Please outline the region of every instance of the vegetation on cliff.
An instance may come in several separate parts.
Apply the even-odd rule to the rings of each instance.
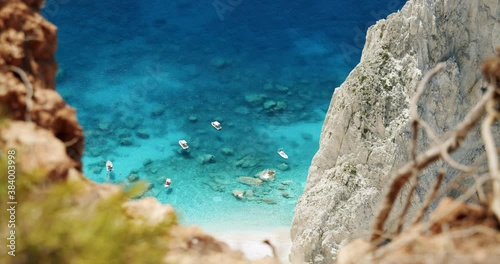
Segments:
[[[137,225],[124,212],[123,203],[127,201],[129,196],[140,190],[136,188],[127,193],[123,192],[113,192],[102,199],[97,191],[88,188],[88,184],[80,180],[64,181],[48,184],[46,176],[37,172],[29,174],[17,174],[15,181],[16,218],[15,232],[15,257],[8,255],[3,249],[0,262],[5,263],[161,263],[167,251],[168,232],[170,227],[177,222],[174,215],[167,221],[161,222],[156,225]],[[6,156],[2,156],[0,171],[7,172],[7,161]],[[7,193],[3,192],[0,196],[0,204],[7,205],[8,199]],[[7,190],[7,182],[3,176],[0,185],[0,190]],[[2,214],[2,223],[8,223],[8,214]],[[9,237],[6,233],[2,232],[2,237]]]

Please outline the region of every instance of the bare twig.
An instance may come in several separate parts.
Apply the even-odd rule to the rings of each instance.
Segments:
[[[398,220],[398,224],[397,228],[396,233],[397,234],[401,233],[402,229],[403,229],[404,221],[406,215],[411,204],[413,195],[417,187],[418,183],[418,176],[416,171],[414,171],[412,176],[410,178],[412,179],[411,184],[410,192],[409,193],[404,207],[399,216]]]
[[[266,244],[271,247],[272,253],[274,258],[279,261],[279,257],[276,250],[275,246],[267,239],[266,239],[262,242]]]
[[[437,194],[445,174],[445,170],[440,170],[438,174],[437,179],[430,194],[428,195],[424,204],[417,215],[412,224],[414,225],[422,220],[426,212],[435,198]]]
[[[33,95],[33,87],[28,77],[25,72],[25,71],[20,68],[19,67],[10,65],[11,66],[8,66],[9,70],[19,75],[22,81],[25,85],[27,89],[26,100],[26,104],[25,121],[31,123],[31,113],[33,105],[33,99],[32,101]]]
[[[473,177],[477,182],[478,175],[481,174],[485,173],[487,171],[485,168],[479,167],[481,163],[485,161],[487,157],[485,153],[484,152],[475,158],[475,159],[472,165],[470,165],[471,167],[476,168],[472,173],[467,173],[463,171],[448,182],[446,186],[440,191],[438,196],[441,196],[448,192],[453,188],[455,188],[455,186],[460,187],[462,186],[462,182],[467,178],[465,177]],[[482,194],[478,193],[479,198],[481,199],[481,195]]]
[[[443,151],[450,153],[457,149],[470,131],[482,116],[485,111],[485,105],[495,93],[490,88],[472,110],[466,115],[463,121],[459,123],[448,139],[441,144],[433,147],[418,156],[412,161],[403,166],[396,174],[389,187],[389,190],[384,199],[381,210],[375,220],[375,223],[370,241],[373,242],[379,238],[394,203],[401,189],[412,176],[414,170],[420,171],[425,168],[430,164],[440,158]],[[433,76],[443,68],[443,64],[439,64],[438,66],[424,76],[417,89],[416,95],[412,100],[410,115],[414,118],[416,111],[416,104],[418,97],[422,94],[423,88],[430,79]]]
[[[66,142],[64,142],[65,146],[68,147],[69,147],[77,143],[80,139],[76,137]]]
[[[467,166],[459,163],[454,160],[453,159],[449,154],[448,152],[443,149],[443,150],[441,153],[441,158],[445,161],[452,167],[460,171],[461,171],[469,173],[473,172],[476,168]]]
[[[448,207],[442,210],[441,210],[439,215],[434,215],[432,216],[434,217],[424,224],[424,229],[428,229],[437,222],[441,220],[461,206],[465,201],[469,199],[475,194],[475,189],[478,187],[476,186],[481,186],[488,181],[492,180],[491,179],[488,174],[484,174],[486,175],[481,175],[475,183],[475,188],[470,188],[464,193],[453,201]]]
[[[418,141],[419,125],[423,125],[424,129],[429,135],[434,142],[437,143],[438,139],[434,132],[427,123],[420,119],[418,112],[418,101],[422,95],[425,89],[425,85],[429,82],[431,78],[445,68],[445,63],[439,63],[436,67],[426,74],[423,79],[419,84],[417,88],[414,96],[411,101],[410,106],[410,121],[412,129],[412,140],[410,143],[410,151],[413,165],[417,163],[417,152],[416,148]],[[412,179],[412,183],[410,189],[405,205],[398,218],[398,222],[396,232],[397,235],[402,231],[404,223],[404,219],[407,212],[411,204],[412,198],[418,184],[418,175],[421,169],[414,167],[409,178]]]
[[[487,155],[490,175],[494,181],[493,182],[493,201],[491,205],[491,209],[497,218],[500,221],[500,171],[497,152],[496,149],[495,141],[491,132],[491,127],[496,120],[499,119],[500,113],[494,108],[497,103],[494,97],[487,103],[487,115],[481,127],[481,131],[482,137],[485,143],[485,148]],[[488,88],[488,89],[494,92],[495,88],[500,90],[491,83]]]

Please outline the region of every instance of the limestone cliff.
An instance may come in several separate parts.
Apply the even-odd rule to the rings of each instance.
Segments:
[[[366,231],[370,228],[382,194],[392,172],[408,158],[407,145],[410,135],[408,120],[408,102],[423,74],[439,62],[446,62],[446,70],[437,76],[419,102],[419,114],[438,132],[449,131],[477,101],[481,93],[482,82],[479,67],[481,60],[492,55],[495,46],[500,44],[500,3],[496,0],[439,0],[435,1],[421,0],[409,0],[400,12],[390,15],[386,20],[382,20],[368,30],[361,61],[340,87],[335,90],[324,124],[320,140],[320,147],[311,164],[304,194],[300,197],[295,213],[291,232],[293,245],[291,257],[292,263],[332,263],[339,248],[355,237],[366,236]],[[479,146],[455,154],[454,159],[468,164],[472,156],[483,150]],[[433,172],[430,168],[422,178],[423,182],[414,203],[418,204],[425,195]]]

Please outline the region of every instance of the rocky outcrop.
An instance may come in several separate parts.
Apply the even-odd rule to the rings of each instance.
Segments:
[[[2,114],[13,120],[32,121],[36,126],[50,131],[53,135],[64,143],[66,151],[71,162],[67,165],[82,170],[81,159],[84,145],[82,128],[77,122],[75,110],[67,105],[61,97],[55,90],[55,74],[58,68],[54,58],[57,45],[56,34],[56,27],[44,19],[39,13],[39,9],[45,1],[39,0],[22,1],[18,0],[11,1],[0,1],[0,103],[2,107]]]
[[[324,124],[320,140],[320,148],[314,158],[309,171],[306,188],[297,205],[291,232],[293,245],[291,257],[292,263],[331,263],[340,248],[355,237],[366,236],[366,231],[370,228],[382,194],[392,174],[408,157],[408,144],[411,134],[408,124],[408,103],[422,75],[439,62],[446,62],[446,70],[437,76],[419,101],[419,113],[437,133],[441,133],[454,127],[477,101],[481,94],[482,80],[478,69],[481,61],[493,54],[495,45],[500,45],[500,3],[496,0],[469,1],[465,0],[409,0],[400,12],[390,15],[386,20],[382,20],[368,30],[361,61],[340,87],[335,90]],[[413,204],[418,205],[425,196],[435,171],[431,167],[422,177]],[[469,165],[472,157],[483,150],[480,146],[456,153],[453,157],[458,161]],[[426,144],[420,143],[419,150]],[[424,134],[422,142],[426,142]]]
[[[1,125],[0,140],[0,148],[3,154],[10,150],[14,150],[15,154],[18,173],[32,173],[36,171],[48,176],[52,180],[66,179],[72,167],[72,162],[65,152],[66,148],[64,144],[59,140],[50,132],[44,129],[38,127],[31,123],[16,121],[11,121],[4,125]]]

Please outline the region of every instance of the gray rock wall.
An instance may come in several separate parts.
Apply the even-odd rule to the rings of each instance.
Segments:
[[[322,130],[319,150],[315,156],[309,171],[306,188],[297,205],[291,231],[293,246],[290,258],[293,263],[332,263],[339,248],[354,238],[367,235],[392,172],[406,161],[410,130],[408,124],[408,103],[422,75],[439,62],[446,61],[447,69],[434,79],[419,103],[419,114],[438,132],[449,131],[477,101],[481,94],[482,81],[478,67],[483,59],[493,54],[495,45],[500,45],[500,0],[409,0],[400,12],[390,15],[386,20],[382,20],[368,30],[366,41],[361,60],[342,85],[335,90]],[[431,167],[422,178],[414,204],[418,205],[425,197],[427,186],[433,183],[434,173]],[[453,155],[456,160],[468,163],[482,148],[471,148]],[[423,142],[418,148],[426,147]]]

